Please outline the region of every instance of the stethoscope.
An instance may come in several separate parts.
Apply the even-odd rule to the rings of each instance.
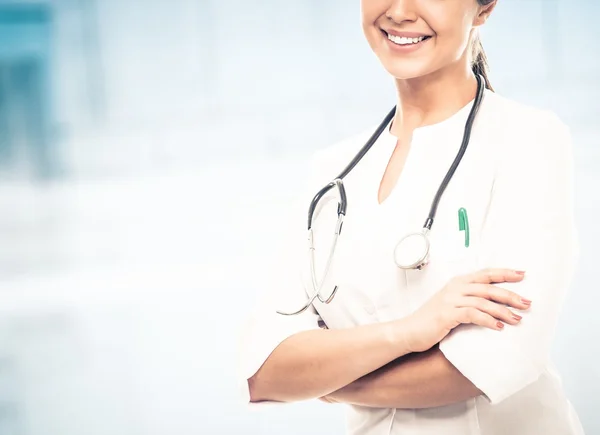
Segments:
[[[308,240],[309,262],[313,293],[309,297],[307,301],[301,309],[291,313],[276,311],[282,315],[291,316],[300,314],[309,308],[316,299],[325,304],[329,304],[336,294],[339,287],[335,286],[330,296],[326,298],[321,297],[322,286],[326,282],[334,256],[338,239],[341,233],[344,219],[347,212],[347,197],[344,185],[342,180],[352,171],[376,142],[395,116],[396,108],[395,106],[380,124],[364,146],[337,178],[321,189],[314,197],[309,207],[308,216]],[[485,81],[481,76],[476,75],[478,85],[475,99],[465,126],[462,144],[450,168],[438,189],[423,228],[419,231],[408,234],[399,240],[395,247],[393,254],[395,263],[400,269],[409,270],[421,270],[430,263],[430,242],[428,234],[432,227],[440,200],[461,161],[469,143],[473,124],[482,102],[485,89]],[[315,251],[313,225],[313,217],[319,202],[331,189],[335,189],[338,197],[337,220],[331,248],[322,278],[319,282],[316,277],[315,260]]]

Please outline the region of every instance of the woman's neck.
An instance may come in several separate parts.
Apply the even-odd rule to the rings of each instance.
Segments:
[[[391,133],[398,137],[404,137],[412,133],[414,129],[424,126],[438,123],[450,117],[471,101],[475,96],[477,89],[477,81],[471,70],[467,69],[454,67],[440,70],[428,75],[412,79],[396,80],[396,85],[398,96],[398,102]]]

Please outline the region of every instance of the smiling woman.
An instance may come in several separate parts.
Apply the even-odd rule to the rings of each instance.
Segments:
[[[572,149],[569,129],[556,115],[505,98],[492,91],[478,32],[495,9],[496,0],[362,0],[362,27],[369,45],[396,85],[397,105],[378,126],[318,152],[313,161],[305,200],[308,207],[309,262],[305,260],[306,215],[298,216],[298,228],[290,230],[291,242],[278,254],[267,284],[269,297],[251,319],[244,345],[242,375],[245,399],[254,406],[262,402],[290,402],[311,399],[348,404],[348,430],[353,435],[431,434],[458,435],[580,435],[584,432],[550,361],[550,349],[563,299],[571,283],[578,252],[573,205]],[[413,247],[398,243],[406,234],[427,236],[427,255],[415,257]],[[414,258],[419,261],[398,262],[394,254]],[[333,261],[326,255],[336,247]]]
[[[426,75],[452,63],[464,56],[469,57],[469,62],[485,74],[485,67],[481,67],[486,61],[478,34],[478,27],[485,23],[496,5],[496,1],[492,0],[445,1],[427,0],[419,2],[407,1],[388,2],[384,0],[362,0],[362,26],[369,45],[391,75],[397,78],[407,79]],[[382,16],[380,12],[388,3],[393,3]],[[410,56],[397,57],[394,53],[410,54]]]

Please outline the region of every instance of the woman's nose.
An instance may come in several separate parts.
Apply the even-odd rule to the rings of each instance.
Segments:
[[[386,13],[386,17],[391,21],[395,23],[400,24],[404,22],[413,22],[417,20],[418,16],[417,11],[416,4],[415,0],[395,0],[390,3],[390,7],[388,9]]]

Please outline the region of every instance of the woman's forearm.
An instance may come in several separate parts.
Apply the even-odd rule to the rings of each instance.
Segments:
[[[426,352],[411,354],[396,360],[337,391],[325,397],[323,401],[345,403],[363,406],[372,407],[408,409],[437,407],[464,401],[483,394],[451,364],[437,347]]]
[[[254,376],[249,379],[251,402],[270,401],[291,402],[322,397],[345,386],[402,356],[410,353],[405,336],[406,330],[404,319],[398,321],[368,325],[347,329],[328,330],[324,329],[301,332],[285,340],[274,350]]]
[[[491,290],[483,284],[521,281],[524,274],[505,269],[486,269],[451,280],[414,314],[398,320],[344,329],[321,330],[307,330],[291,336],[277,346],[259,369],[248,381],[251,401],[281,401],[286,402],[319,398],[340,390],[359,379],[414,351],[425,350],[438,343],[458,324],[473,324],[498,330],[499,319],[512,325],[519,322],[507,306],[524,309],[528,306],[519,295],[496,286]],[[355,388],[374,394],[369,390],[387,386],[385,399],[390,398],[390,407],[428,407],[473,397],[479,393],[440,353],[435,351],[429,354],[414,355],[399,364],[396,369],[393,365],[358,382],[347,390],[351,394]],[[385,374],[392,368],[390,376]]]

